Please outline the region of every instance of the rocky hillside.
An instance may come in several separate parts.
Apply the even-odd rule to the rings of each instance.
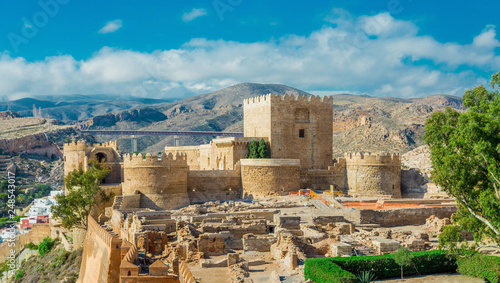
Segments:
[[[425,122],[435,111],[443,111],[448,106],[459,110],[463,109],[462,100],[458,97],[443,95],[433,95],[425,98],[409,99],[404,99],[389,97],[375,97],[351,95],[334,95],[334,156],[341,156],[346,152],[362,151],[375,153],[386,152],[394,152],[402,154],[422,145],[422,137],[425,131]]]

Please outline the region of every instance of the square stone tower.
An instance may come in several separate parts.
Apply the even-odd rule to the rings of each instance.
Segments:
[[[270,94],[244,100],[244,137],[268,137],[270,146],[271,157],[279,159],[300,159],[301,169],[326,169],[332,164],[333,106],[331,97],[278,95]]]

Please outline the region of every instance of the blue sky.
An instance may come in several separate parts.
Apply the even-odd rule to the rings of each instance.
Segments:
[[[65,94],[117,94],[164,98],[178,98],[194,94],[209,92],[241,82],[281,83],[319,94],[346,92],[380,96],[419,97],[437,93],[460,95],[467,89],[488,81],[492,74],[500,70],[500,45],[496,33],[500,4],[495,1],[450,1],[404,0],[369,1],[277,1],[251,0],[165,1],[150,0],[145,1],[6,0],[0,2],[0,96],[2,100],[38,95]]]

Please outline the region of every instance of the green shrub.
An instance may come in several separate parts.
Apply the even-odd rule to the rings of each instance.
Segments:
[[[38,250],[38,245],[35,244],[31,242],[27,244],[26,247],[27,248],[30,250]]]
[[[25,274],[25,271],[23,270],[18,270],[16,273],[14,278],[17,280],[22,278]]]
[[[306,280],[309,279],[313,280],[316,283],[345,283],[356,282],[356,276],[350,272],[344,270],[336,264],[329,260],[329,258],[317,258],[313,259],[306,259],[305,262],[304,275]]]
[[[357,275],[356,276],[359,282],[362,283],[368,283],[373,282],[376,278],[372,272],[370,271],[364,271]]]
[[[318,274],[327,280],[333,280],[329,278],[337,278],[337,274],[341,274],[341,271],[346,271],[353,276],[353,273],[358,273],[370,271],[379,279],[383,279],[399,277],[401,273],[400,267],[394,260],[391,254],[386,255],[350,257],[341,257],[306,259],[304,272],[307,280],[309,278],[316,282],[344,282],[342,281],[316,281],[310,274]],[[457,266],[454,258],[447,256],[445,251],[434,250],[436,251],[425,251],[412,253],[413,257],[412,264],[403,268],[404,272],[407,276],[418,274],[434,274],[441,273],[456,272]],[[340,270],[335,268],[340,266]]]
[[[42,256],[51,250],[55,242],[55,240],[53,240],[49,237],[47,235],[47,237],[43,239],[43,241],[39,244],[38,249],[40,256]]]
[[[500,282],[500,257],[492,256],[481,254],[475,254],[472,256],[468,256],[464,258],[459,257],[457,261],[458,265],[458,271],[462,274],[475,277],[481,278],[486,280],[489,282]]]

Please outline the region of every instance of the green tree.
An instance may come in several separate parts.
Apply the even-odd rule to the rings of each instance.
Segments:
[[[258,158],[268,158],[270,157],[269,154],[267,147],[267,145],[263,138],[262,138],[259,143],[257,151],[258,153]]]
[[[61,218],[63,227],[70,229],[77,228],[87,229],[87,218],[91,210],[101,202],[107,202],[113,195],[107,194],[99,187],[101,183],[110,171],[109,167],[104,163],[100,163],[93,161],[86,172],[82,167],[71,172],[64,178],[66,190],[66,195],[58,195],[56,198],[58,205],[51,208],[54,217]]]
[[[406,248],[401,246],[392,256],[394,260],[401,268],[401,277],[403,280],[403,267],[411,265],[412,263],[413,256],[410,251]]]
[[[258,143],[254,140],[253,140],[249,143],[248,148],[249,152],[246,157],[251,159],[258,158],[258,153],[257,151],[258,147]]]
[[[469,108],[466,112],[462,113],[446,107],[445,112],[436,112],[427,120],[424,141],[429,145],[433,167],[432,180],[446,192],[456,198],[458,209],[454,222],[464,229],[473,232],[477,242],[484,237],[488,237],[500,244],[500,133],[500,97],[499,93],[500,85],[500,72],[493,75],[490,85],[493,90],[488,90],[482,85],[466,92],[463,97],[464,106]]]

